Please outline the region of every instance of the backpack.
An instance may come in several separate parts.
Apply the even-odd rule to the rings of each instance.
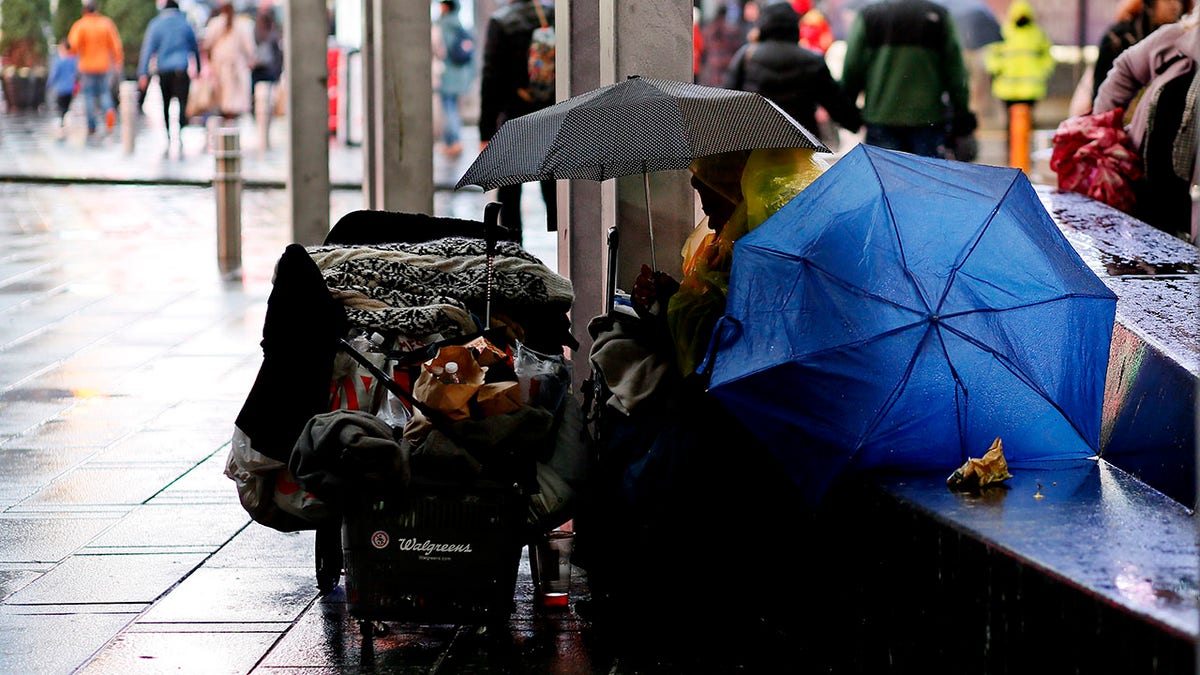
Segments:
[[[553,103],[555,98],[555,28],[548,23],[540,0],[533,1],[541,26],[533,31],[528,52],[528,85],[523,91],[523,96],[528,102],[540,104]]]
[[[446,59],[453,65],[464,65],[472,61],[474,50],[474,42],[473,37],[469,31],[461,25],[456,25],[453,30],[453,34],[446,36]]]

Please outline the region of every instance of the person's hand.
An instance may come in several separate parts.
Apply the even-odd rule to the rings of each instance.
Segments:
[[[487,147],[489,142],[487,141],[481,141],[479,147],[479,152],[483,152],[486,148]]]
[[[148,85],[148,76],[142,75],[144,76],[139,76],[138,81],[138,85],[140,90],[145,91]]]
[[[670,298],[679,289],[679,284],[668,274],[658,271],[651,270],[649,266],[642,264],[640,272],[634,283],[631,295],[631,303],[635,311],[639,316],[654,315],[664,315],[666,305]]]

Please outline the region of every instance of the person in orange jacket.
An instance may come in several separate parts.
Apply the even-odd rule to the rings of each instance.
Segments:
[[[67,37],[70,53],[78,55],[81,86],[86,110],[89,135],[94,134],[99,124],[98,109],[103,110],[105,116],[106,130],[111,133],[115,124],[115,107],[111,90],[111,77],[113,72],[122,66],[124,55],[120,36],[114,21],[99,13],[94,0],[84,0],[81,18],[72,25]]]

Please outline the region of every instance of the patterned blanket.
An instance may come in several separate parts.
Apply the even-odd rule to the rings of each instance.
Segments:
[[[482,317],[487,299],[487,264],[483,240],[453,237],[418,243],[400,243],[363,246],[319,246],[306,249],[319,268],[333,296],[344,304],[350,324],[384,332],[396,332],[418,339],[439,333],[446,337],[472,333],[481,328],[471,314]],[[570,280],[558,275],[514,242],[497,241],[492,272],[491,297],[493,312],[519,312],[537,308],[564,313],[570,310],[574,297]]]

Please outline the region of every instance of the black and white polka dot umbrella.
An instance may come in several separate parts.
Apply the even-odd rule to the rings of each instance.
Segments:
[[[757,94],[675,81],[630,76],[627,80],[578,95],[539,111],[506,121],[455,187],[474,185],[487,189],[548,179],[582,179],[600,181],[619,176],[687,168],[693,159],[718,153],[761,148],[807,148],[829,153],[828,149],[812,134],[772,102]]]

